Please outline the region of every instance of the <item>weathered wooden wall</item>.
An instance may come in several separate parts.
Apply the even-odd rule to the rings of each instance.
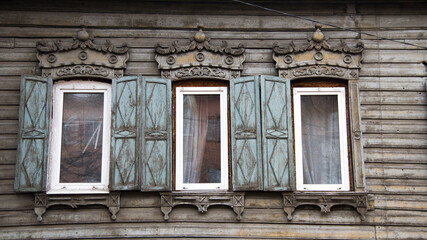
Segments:
[[[116,238],[137,237],[190,238],[195,237],[221,239],[227,238],[354,239],[427,239],[427,102],[425,81],[427,70],[422,62],[427,60],[427,50],[420,50],[413,47],[348,31],[324,28],[323,33],[333,41],[342,39],[352,42],[357,39],[362,40],[366,47],[360,75],[360,90],[363,127],[365,164],[368,190],[376,195],[375,210],[368,213],[366,221],[362,222],[354,209],[336,206],[328,215],[321,214],[316,207],[302,207],[297,209],[291,222],[287,221],[282,208],[283,204],[279,193],[248,193],[242,221],[238,222],[230,209],[223,207],[211,207],[207,213],[202,215],[193,207],[177,207],[171,214],[169,222],[165,222],[161,213],[159,194],[134,192],[123,193],[121,208],[116,221],[112,221],[106,208],[93,206],[76,209],[65,207],[54,207],[48,210],[41,223],[37,222],[33,209],[33,194],[15,194],[13,187],[17,141],[20,75],[40,75],[36,58],[36,41],[42,39],[60,39],[67,42],[83,25],[99,41],[107,38],[116,44],[128,42],[130,46],[130,59],[125,75],[160,76],[154,57],[154,47],[158,42],[166,46],[176,39],[183,41],[194,35],[196,24],[204,24],[214,44],[226,39],[232,47],[242,42],[247,47],[243,76],[258,74],[277,75],[271,49],[274,42],[285,45],[292,41],[304,41],[312,32],[315,24],[227,1],[209,2],[187,1],[183,2],[101,1],[51,1],[40,5],[30,1],[0,3],[0,239],[49,238]],[[358,29],[380,36],[427,47],[427,5],[425,1],[407,1],[361,2],[349,6],[340,1],[309,1],[305,2],[257,1],[262,5],[345,27]]]

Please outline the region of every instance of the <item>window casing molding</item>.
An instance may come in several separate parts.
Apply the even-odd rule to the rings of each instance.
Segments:
[[[308,43],[300,46],[298,46],[292,42],[287,47],[280,47],[276,42],[273,47],[273,58],[276,62],[276,66],[280,77],[289,78],[292,82],[301,79],[311,79],[322,78],[335,79],[347,81],[348,91],[348,104],[350,135],[349,141],[351,150],[351,163],[353,186],[351,191],[358,192],[366,192],[365,172],[363,154],[363,145],[361,129],[360,103],[359,96],[359,71],[361,66],[362,54],[364,48],[363,43],[358,42],[355,47],[348,46],[346,42],[342,41],[336,46],[330,45],[321,31],[321,26],[316,24],[316,29],[312,36],[307,39]]]
[[[155,58],[161,73],[161,77],[175,81],[197,79],[211,79],[228,80],[240,77],[245,59],[245,49],[242,43],[235,47],[230,47],[226,41],[222,41],[222,44],[217,46],[210,43],[210,39],[203,30],[205,26],[199,25],[196,34],[191,38],[189,44],[178,44],[178,40],[168,46],[163,46],[157,45]]]
[[[317,88],[293,88],[294,116],[295,146],[296,188],[297,191],[350,191],[350,183],[347,141],[347,117],[345,93],[345,88],[341,87],[321,87]],[[303,154],[302,138],[301,101],[301,96],[305,95],[330,95],[337,96],[338,110],[339,140],[340,147],[339,147],[341,170],[340,168],[341,176],[341,184],[304,184],[303,177],[304,177]]]
[[[50,142],[47,178],[47,194],[69,194],[108,193],[110,148],[111,116],[111,85],[106,83],[82,81],[71,81],[67,82],[60,82],[53,84],[53,92],[52,96],[53,100],[52,106],[53,106],[52,122],[50,132]],[[64,93],[102,93],[103,97],[102,149],[101,172],[101,181],[96,183],[60,183],[61,151],[62,138],[63,111],[66,106],[64,104]]]
[[[176,190],[228,190],[228,158],[228,120],[227,91],[227,87],[177,87],[176,90],[176,180]],[[184,113],[183,109],[184,103],[184,95],[219,95],[220,99],[220,163],[221,167],[220,174],[221,183],[184,183],[184,178],[183,174],[184,170],[184,148],[183,144],[184,140],[184,130],[183,123]]]

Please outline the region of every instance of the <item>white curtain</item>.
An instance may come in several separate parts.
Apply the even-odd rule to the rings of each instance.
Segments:
[[[338,103],[336,95],[303,95],[301,98],[302,144],[303,154],[303,178],[304,184],[341,184],[341,170],[339,132]]]

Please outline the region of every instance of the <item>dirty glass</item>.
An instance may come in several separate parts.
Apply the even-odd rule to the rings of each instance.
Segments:
[[[61,145],[60,178],[60,183],[90,183],[101,182],[101,175],[103,128],[103,117],[104,93],[64,93],[63,102],[63,112]]]

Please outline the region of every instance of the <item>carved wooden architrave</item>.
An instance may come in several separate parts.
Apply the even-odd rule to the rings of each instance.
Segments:
[[[169,193],[160,193],[161,199],[161,210],[164,215],[164,220],[168,220],[170,212],[174,209],[172,208],[179,205],[192,205],[197,207],[199,212],[203,213],[207,212],[209,206],[219,205],[228,206],[232,208],[236,215],[236,219],[239,221],[241,220],[241,216],[244,210],[244,199],[245,193],[241,192],[230,192],[204,193],[196,192],[192,193],[186,192],[173,192]]]
[[[321,25],[315,25],[316,29],[312,36],[308,38],[308,44],[301,46],[297,46],[292,42],[286,47],[280,47],[276,42],[273,47],[273,58],[276,62],[276,67],[279,72],[279,76],[293,80],[304,78],[335,78],[348,81],[348,103],[350,127],[351,159],[353,174],[353,188],[354,192],[324,193],[312,193],[308,192],[294,193],[283,193],[284,209],[288,216],[291,221],[293,212],[297,206],[309,204],[319,206],[323,212],[329,212],[331,207],[337,205],[347,205],[355,207],[364,221],[366,210],[373,209],[374,200],[369,200],[366,191],[365,175],[363,153],[363,145],[361,129],[361,123],[358,79],[364,46],[361,42],[357,43],[355,47],[350,47],[342,40],[338,46],[331,46],[321,31]]]
[[[158,68],[160,69],[162,78],[171,79],[172,81],[186,79],[204,78],[228,80],[240,77],[240,74],[243,69],[243,63],[245,59],[244,53],[245,51],[244,47],[241,43],[236,48],[229,47],[226,41],[223,41],[221,46],[215,46],[210,43],[210,38],[207,37],[203,31],[203,26],[198,26],[199,30],[190,40],[190,43],[186,45],[180,45],[177,40],[169,46],[163,47],[159,45],[156,46],[156,54],[155,58],[158,63]]]
[[[44,40],[37,42],[36,48],[38,52],[37,57],[39,61],[39,66],[42,70],[42,76],[54,79],[59,79],[81,77],[91,77],[111,79],[118,78],[123,76],[123,72],[126,67],[126,63],[129,57],[127,44],[125,43],[118,47],[114,46],[109,40],[102,44],[96,44],[87,31],[83,29],[78,32],[71,42],[62,42],[61,40],[49,41]]]
[[[332,207],[339,205],[344,205],[351,206],[355,208],[359,214],[362,221],[366,220],[366,215],[367,211],[374,210],[374,196],[370,194],[364,193],[322,193],[310,192],[288,193],[284,192],[283,194],[284,211],[287,215],[287,220],[292,220],[294,211],[298,206],[305,205],[310,205],[319,206],[321,213],[329,213]]]
[[[276,42],[273,47],[273,58],[276,62],[276,67],[279,71],[279,76],[293,80],[298,78],[317,77],[330,77],[350,80],[359,78],[360,63],[362,59],[362,52],[364,48],[363,43],[359,42],[354,48],[350,47],[342,40],[338,46],[332,46],[326,41],[328,40],[321,31],[321,26],[316,24],[316,29],[312,37],[307,38],[308,44],[301,46],[297,46],[292,42],[286,47],[280,47]]]
[[[111,219],[116,221],[116,215],[120,209],[120,192],[112,192],[107,195],[103,194],[79,195],[48,195],[44,193],[39,193],[35,194],[34,210],[38,221],[42,221],[42,217],[43,215],[49,207],[57,205],[66,205],[71,207],[76,208],[80,206],[93,205],[102,205],[108,208],[108,209],[111,214]]]

